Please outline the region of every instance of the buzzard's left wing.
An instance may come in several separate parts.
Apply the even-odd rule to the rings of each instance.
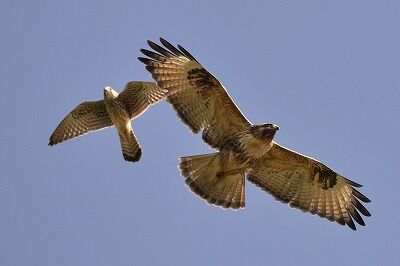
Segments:
[[[167,91],[159,88],[154,82],[132,81],[127,83],[124,90],[119,94],[118,99],[124,104],[127,111],[131,119],[136,117],[143,113],[149,106],[156,103],[161,100],[165,97]]]
[[[335,221],[342,225],[347,224],[351,229],[356,230],[353,219],[359,224],[364,226],[365,224],[358,211],[365,216],[370,216],[369,212],[360,202],[360,200],[366,203],[371,201],[353,187],[360,187],[362,186],[336,173],[325,165],[311,158],[292,151],[275,143],[269,151],[253,168],[248,171],[247,176],[248,180],[274,196],[278,200],[284,203],[289,203],[291,207],[299,208],[303,211],[318,215],[331,221]]]
[[[150,72],[160,88],[168,90],[167,97],[167,101],[172,104],[178,115],[186,125],[188,125],[193,132],[197,133],[203,130],[203,140],[211,146],[215,148],[221,148],[223,143],[227,137],[231,136],[240,131],[249,127],[250,123],[241,112],[232,100],[227,92],[220,82],[211,74],[188,52],[181,46],[175,47],[165,40],[161,38],[161,42],[164,48],[148,40],[149,46],[158,53],[141,48],[142,53],[150,58],[145,58],[139,57],[138,59],[146,65],[146,69]]]

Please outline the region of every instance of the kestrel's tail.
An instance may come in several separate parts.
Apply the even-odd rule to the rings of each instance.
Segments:
[[[132,128],[127,134],[123,134],[119,133],[122,151],[124,159],[129,162],[136,162],[140,160],[142,153],[141,147],[140,146],[134,134]]]
[[[179,167],[181,174],[186,178],[185,182],[193,192],[211,204],[225,208],[237,209],[245,207],[244,172],[236,173],[221,172],[220,153],[209,154],[185,157],[181,157]]]

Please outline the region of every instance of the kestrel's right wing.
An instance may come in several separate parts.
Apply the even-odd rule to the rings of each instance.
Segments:
[[[142,53],[150,58],[139,57],[138,59],[146,65],[146,69],[150,72],[160,88],[168,90],[167,97],[167,101],[172,104],[178,115],[185,124],[195,133],[197,133],[203,130],[202,135],[204,141],[214,148],[221,148],[225,140],[236,133],[249,127],[250,123],[235,104],[221,83],[211,74],[188,52],[181,46],[175,47],[165,40],[161,38],[160,40],[164,48],[148,40],[149,45],[155,52],[143,49],[141,49]]]
[[[92,101],[84,102],[80,104],[65,117],[51,135],[48,146],[52,146],[69,139],[83,135],[92,131],[98,130],[104,128],[113,126],[113,123],[110,118],[108,114],[103,100],[98,101]]]
[[[123,102],[128,113],[131,119],[132,119],[140,115],[151,105],[156,103],[165,98],[167,91],[158,87],[154,82],[132,81],[127,83],[124,90],[119,94],[118,99]]]

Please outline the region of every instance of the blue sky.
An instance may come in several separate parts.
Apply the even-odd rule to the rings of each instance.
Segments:
[[[400,211],[396,203],[400,183],[398,167],[400,98],[400,5],[398,1],[253,1],[196,1],[96,1],[7,1],[0,5],[0,69],[2,84],[0,91],[1,138],[0,197],[0,265],[7,265],[345,265],[379,265],[399,263]],[[232,212],[209,206],[189,192],[177,169],[178,157],[207,153],[211,150],[182,124],[166,101],[154,106],[132,123],[143,149],[143,156],[138,164],[129,164],[123,161],[117,131],[113,128],[86,135],[51,148],[47,146],[49,136],[64,116],[82,101],[102,99],[104,86],[112,86],[119,91],[131,80],[152,80],[137,58],[147,39],[156,40],[161,36],[173,43],[182,45],[225,85],[234,100],[248,118],[254,123],[271,122],[281,126],[275,139],[285,146],[321,160],[345,176],[364,185],[360,190],[373,201],[367,207],[373,215],[357,232],[283,205],[251,184],[246,182],[246,210]]]

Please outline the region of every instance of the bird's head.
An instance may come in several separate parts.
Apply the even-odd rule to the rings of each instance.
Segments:
[[[253,125],[250,131],[252,135],[258,138],[263,139],[273,139],[274,136],[277,130],[279,130],[279,126],[269,123],[265,123],[267,124]]]
[[[117,97],[118,96],[118,92],[117,92],[111,87],[108,86],[104,88],[104,98],[107,99],[113,99]]]

